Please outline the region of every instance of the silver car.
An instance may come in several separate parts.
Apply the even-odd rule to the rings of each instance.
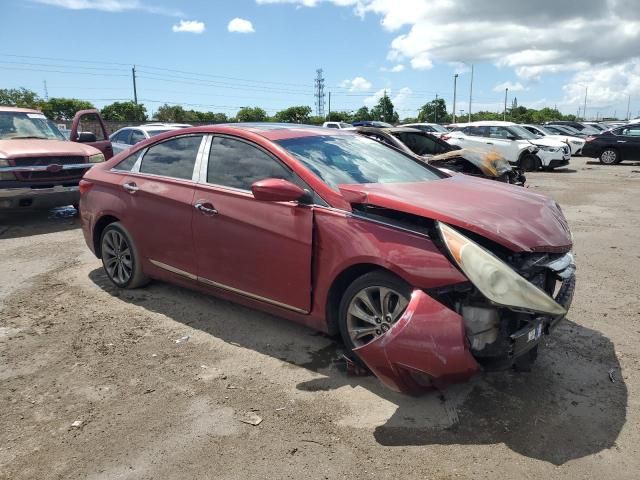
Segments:
[[[129,148],[137,143],[162,133],[183,128],[192,127],[188,124],[168,123],[151,123],[134,127],[125,127],[118,130],[109,137],[112,143],[114,154],[118,153]]]

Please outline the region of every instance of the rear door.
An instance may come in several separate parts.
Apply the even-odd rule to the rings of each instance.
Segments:
[[[202,162],[203,168],[194,198],[193,235],[198,264],[198,278],[209,285],[300,312],[309,312],[311,303],[311,272],[313,208],[293,202],[258,202],[251,193],[251,186],[254,182],[269,178],[283,178],[306,188],[291,170],[274,155],[255,144],[236,137],[216,136],[212,139],[207,162]]]
[[[101,117],[97,109],[78,111],[74,117],[71,129],[70,136],[70,141],[81,142],[90,145],[101,151],[104,155],[106,160],[110,159],[113,155],[113,150],[111,142],[108,137],[107,130]],[[87,135],[80,135],[83,133]]]
[[[174,137],[152,145],[139,154],[133,155],[131,159],[126,159],[118,166],[114,167],[114,171],[122,171],[120,197],[126,205],[126,211],[130,213],[124,222],[139,247],[141,254],[157,267],[177,273],[192,274],[196,269],[191,223],[193,214],[194,178],[195,165],[201,154],[204,143],[204,135],[197,134]]]

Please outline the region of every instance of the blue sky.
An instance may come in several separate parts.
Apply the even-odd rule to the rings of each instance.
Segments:
[[[635,57],[638,33],[631,27],[628,40],[607,58],[584,48],[582,33],[552,22],[577,22],[574,12],[563,15],[554,2],[538,1],[538,9],[554,11],[551,19],[528,17],[528,21],[518,23],[526,13],[519,5],[512,11],[487,12],[487,18],[460,18],[460,14],[448,11],[444,0],[239,0],[235,1],[107,0],[0,0],[3,22],[0,38],[0,88],[26,87],[44,95],[45,79],[49,96],[71,96],[91,100],[96,106],[132,98],[131,66],[135,64],[138,72],[138,99],[153,111],[164,102],[197,109],[234,113],[243,105],[261,106],[271,114],[289,105],[313,105],[313,81],[318,67],[324,70],[326,92],[332,91],[331,110],[350,110],[373,104],[384,88],[388,91],[402,117],[414,116],[419,106],[439,95],[451,106],[454,73],[459,72],[457,110],[469,111],[470,63],[474,63],[474,109],[503,110],[504,85],[510,85],[509,101],[516,95],[520,104],[537,108],[556,105],[569,114],[582,107],[585,87],[590,89],[587,116],[625,114],[630,95],[632,111],[640,109],[640,84],[640,65]],[[546,36],[557,35],[559,27],[570,31],[558,48]],[[613,12],[623,0],[607,0]],[[246,32],[229,31],[232,19],[237,27]],[[521,39],[529,33],[532,39],[530,45]]]

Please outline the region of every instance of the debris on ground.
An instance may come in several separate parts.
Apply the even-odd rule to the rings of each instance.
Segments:
[[[82,426],[83,422],[80,420],[75,420],[71,425],[71,427],[76,428],[78,428]]]
[[[190,338],[189,336],[184,336],[180,338],[174,341],[176,342],[174,343],[179,344],[186,343]]]
[[[608,372],[609,377],[611,382],[614,383],[616,382],[615,375],[615,369],[613,368],[611,368]]]
[[[244,417],[238,419],[242,422],[250,425],[255,426],[259,425],[263,420],[262,418],[253,412],[248,412],[248,413],[244,415]]]

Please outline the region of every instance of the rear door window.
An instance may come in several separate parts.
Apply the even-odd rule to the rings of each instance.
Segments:
[[[131,131],[130,129],[124,129],[126,130],[122,130],[113,136],[115,137],[112,138],[112,142],[119,143],[128,144],[129,138]]]
[[[144,133],[140,130],[135,129],[137,130],[132,130],[131,136],[129,142],[131,145],[135,145],[137,143],[146,139]]]
[[[442,153],[446,150],[444,147],[428,136],[416,133],[403,132],[395,135],[414,153],[421,156],[424,155],[434,155]]]
[[[192,179],[194,167],[202,139],[202,135],[192,135],[169,139],[149,147],[142,160],[140,167],[140,173],[150,174],[182,179]]]

